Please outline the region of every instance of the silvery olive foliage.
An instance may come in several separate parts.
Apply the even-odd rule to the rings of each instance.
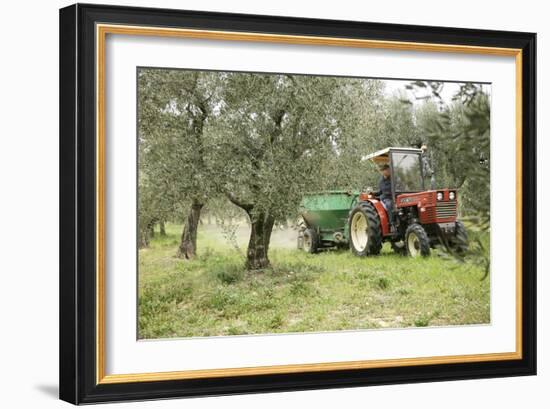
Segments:
[[[238,203],[247,204],[253,207],[252,213],[268,213],[279,221],[294,216],[304,192],[326,189],[335,182],[335,161],[341,153],[342,148],[348,141],[361,138],[362,105],[370,96],[365,92],[357,92],[364,81],[343,78],[285,75],[229,74],[227,78],[223,105],[217,126],[213,133],[210,163],[228,197]]]

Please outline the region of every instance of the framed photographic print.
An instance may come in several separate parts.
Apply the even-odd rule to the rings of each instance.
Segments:
[[[60,11],[60,398],[76,404],[97,402],[342,387],[536,374],[536,279],[535,34],[527,33],[75,4]]]

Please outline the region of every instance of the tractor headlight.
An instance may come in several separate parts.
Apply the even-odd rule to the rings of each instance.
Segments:
[[[437,192],[436,197],[437,201],[439,201],[443,200],[443,192]]]
[[[455,200],[456,196],[455,192],[454,191],[450,191],[452,192],[449,192],[449,200]]]

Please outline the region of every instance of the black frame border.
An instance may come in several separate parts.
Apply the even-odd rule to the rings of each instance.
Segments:
[[[60,40],[60,303],[60,399],[75,404],[118,401],[301,390],[513,376],[536,375],[536,71],[536,33],[481,30],[251,15],[128,7],[76,4],[60,10],[59,30]],[[522,283],[522,359],[518,360],[396,367],[269,375],[260,375],[183,380],[110,384],[96,384],[96,192],[95,23],[103,23],[265,33],[443,44],[513,48],[522,49],[522,128],[523,132],[522,169]]]

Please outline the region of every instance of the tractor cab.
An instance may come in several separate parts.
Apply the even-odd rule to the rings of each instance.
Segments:
[[[423,150],[414,148],[396,148],[391,147],[378,151],[364,157],[363,160],[370,160],[380,166],[388,164],[391,172],[391,181],[393,201],[396,202],[396,195],[410,193],[421,192],[425,190],[424,183],[424,166]]]

